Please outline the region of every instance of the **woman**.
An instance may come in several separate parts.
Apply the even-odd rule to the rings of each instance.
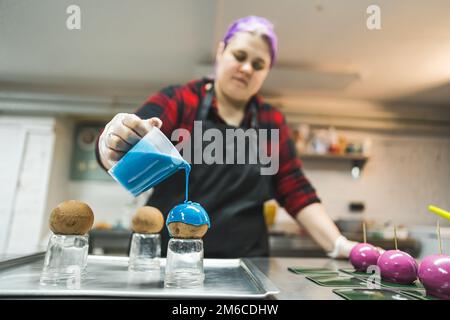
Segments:
[[[279,167],[274,175],[261,175],[261,163],[231,164],[197,164],[193,163],[189,185],[189,200],[199,202],[210,215],[211,227],[204,239],[206,257],[221,257],[226,258],[250,256],[265,256],[269,254],[267,229],[263,218],[263,202],[274,197],[310,234],[317,243],[332,257],[347,257],[355,243],[344,238],[325,211],[314,189],[302,172],[301,163],[295,153],[295,148],[283,115],[277,110],[264,102],[257,94],[275,61],[277,52],[277,39],[271,23],[263,18],[251,16],[236,21],[231,25],[216,52],[216,66],[214,79],[195,80],[183,86],[171,86],[150,97],[144,105],[133,114],[118,114],[106,126],[99,139],[97,155],[99,161],[107,170],[118,160],[153,126],[157,126],[170,138],[174,130],[181,128],[193,133],[194,121],[201,121],[201,130],[216,129],[223,133],[230,129],[278,129]],[[157,207],[165,213],[184,200],[184,176],[180,172],[156,186],[147,204]],[[162,247],[164,251],[167,246],[168,234],[164,229]],[[193,148],[194,154],[202,151]],[[230,150],[226,144],[224,151]]]

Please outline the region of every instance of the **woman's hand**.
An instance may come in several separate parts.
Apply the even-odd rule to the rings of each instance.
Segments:
[[[144,136],[148,133],[150,129],[154,126],[161,128],[163,122],[158,118],[156,117],[144,120],[140,118],[135,114],[119,113],[107,124],[99,139],[99,152],[102,163],[106,169],[110,169],[114,164],[122,158],[124,154]]]
[[[332,255],[334,254],[329,254],[330,257],[335,258],[345,258],[345,259],[349,258],[350,253],[353,248],[359,243],[354,241],[349,240],[344,237],[343,236],[339,242],[338,239],[335,243],[335,247],[333,252],[336,254]]]
[[[360,242],[351,241],[347,239],[344,237],[340,238],[342,239],[337,239],[335,243],[335,248],[334,252],[336,252],[337,253],[333,256],[332,254],[329,254],[330,257],[335,258],[349,258],[351,250]],[[379,251],[380,255],[384,253],[385,251],[383,248],[379,247],[374,247]]]

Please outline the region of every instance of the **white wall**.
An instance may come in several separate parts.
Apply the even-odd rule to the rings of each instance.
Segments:
[[[2,172],[1,177],[6,177],[17,167],[17,174],[13,173],[14,177],[7,183],[3,180],[0,189],[2,196],[2,202],[11,203],[6,207],[2,207],[2,211],[10,210],[6,214],[9,221],[2,219],[0,223],[8,225],[7,236],[2,235],[6,242],[2,244],[1,251],[10,254],[29,253],[39,251],[39,237],[42,226],[45,222],[45,211],[52,160],[55,134],[54,129],[54,119],[49,117],[31,117],[1,116],[0,121],[3,133],[2,140],[20,144],[19,148],[12,147],[7,149],[2,143],[5,154],[14,153],[14,157],[6,156],[2,158],[3,164],[1,168]],[[17,131],[3,131],[9,127],[20,129]],[[11,198],[9,190],[14,190]],[[22,135],[22,139],[16,139]],[[5,211],[1,216],[5,217]]]
[[[3,150],[2,155],[2,160],[0,163],[0,244],[0,252],[6,252],[9,240],[15,203],[17,184],[20,174],[22,158],[25,145],[26,132],[22,127],[18,126],[14,123],[1,123],[0,135],[5,138],[0,140],[0,148]]]
[[[69,178],[70,163],[72,140],[73,122],[62,117],[55,119],[55,140],[52,158],[53,158],[49,181],[49,189],[46,204],[45,214],[44,218],[46,223],[42,225],[40,237],[41,239],[41,247],[45,248],[50,232],[48,221],[52,210],[55,207],[62,201],[70,198],[69,195],[67,185]]]
[[[360,201],[365,203],[366,208],[364,213],[368,219],[374,219],[380,223],[389,222],[404,226],[423,225],[435,225],[437,216],[428,212],[427,205],[433,204],[448,210],[450,206],[450,137],[375,133],[359,131],[341,131],[340,132],[351,138],[360,138],[369,137],[372,141],[372,154],[363,170],[360,178],[355,180],[350,175],[351,162],[326,160],[318,162],[314,160],[303,160],[304,171],[317,190],[329,214],[334,218],[357,218],[358,216],[349,212],[348,205],[351,201]],[[281,211],[276,221],[281,224],[294,223],[286,213]],[[450,226],[450,221],[440,218],[441,226]]]

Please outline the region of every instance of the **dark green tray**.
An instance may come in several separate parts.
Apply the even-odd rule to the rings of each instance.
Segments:
[[[346,276],[336,276],[318,275],[313,276],[307,276],[306,278],[321,286],[332,287],[337,287],[358,288],[366,288],[367,285],[365,281],[359,278]]]
[[[357,271],[352,268],[342,268],[338,270],[343,273],[348,274],[353,276],[364,277],[368,277],[372,275],[371,273],[361,272]]]
[[[408,285],[394,283],[381,280],[380,285],[387,288],[392,288],[406,290],[411,290],[424,289],[423,285],[417,280],[412,284]]]
[[[439,298],[427,295],[426,294],[425,290],[408,290],[406,291],[400,291],[404,294],[409,295],[422,300],[442,300]]]
[[[407,285],[394,283],[382,280],[381,279],[380,284],[383,287],[397,289],[407,290],[411,290],[424,289],[423,285],[417,280],[412,284]],[[340,272],[362,278],[362,279],[370,277],[374,273],[366,273],[355,271],[354,269],[350,268],[347,269],[343,268],[344,269],[339,269]]]
[[[339,273],[330,269],[324,268],[302,267],[289,267],[288,270],[292,272],[297,274],[308,275],[333,275],[337,276],[338,274]]]
[[[395,290],[381,289],[334,289],[333,292],[347,300],[419,300],[419,299],[410,295],[407,295],[403,293],[394,291]]]

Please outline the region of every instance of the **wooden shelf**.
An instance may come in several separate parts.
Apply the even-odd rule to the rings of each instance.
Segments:
[[[361,170],[363,169],[367,162],[369,158],[368,156],[361,154],[318,154],[304,153],[299,155],[299,157],[302,161],[306,163],[309,161],[320,162],[324,163],[325,162],[333,162],[337,161],[342,162],[349,162],[351,166],[351,173],[354,179],[359,178]]]
[[[364,162],[368,160],[368,156],[367,156],[360,154],[341,154],[343,155],[335,154],[320,154],[308,153],[304,153],[299,155],[300,159],[304,160],[309,159],[314,159],[312,160],[320,159],[341,160],[361,161]]]

